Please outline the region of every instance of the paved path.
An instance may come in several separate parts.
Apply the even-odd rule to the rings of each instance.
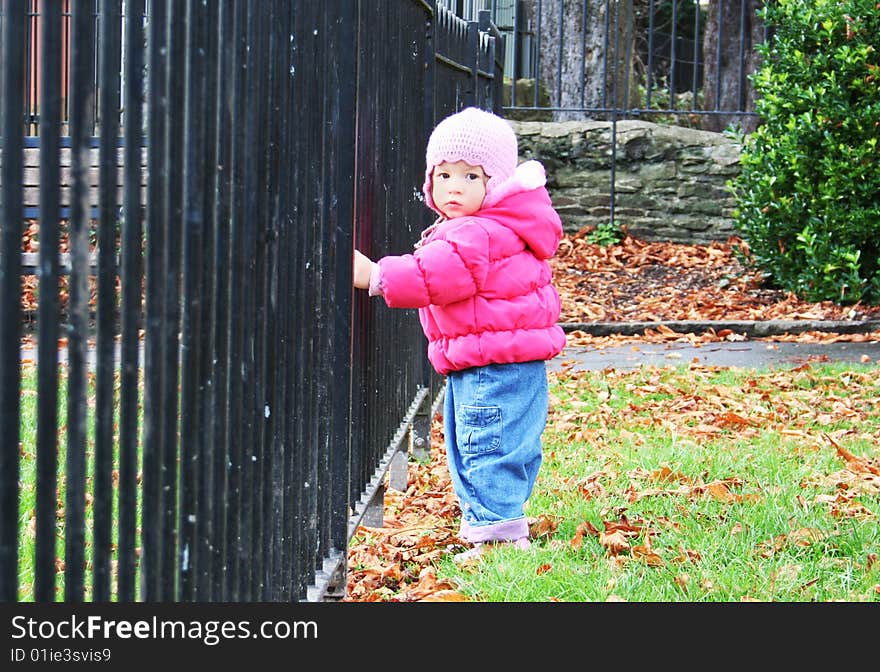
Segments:
[[[782,341],[740,341],[708,343],[697,346],[681,343],[654,344],[650,343],[629,344],[601,349],[588,347],[570,346],[559,356],[550,361],[548,369],[558,371],[564,366],[571,366],[573,370],[601,370],[606,368],[631,369],[647,364],[659,366],[674,366],[692,363],[710,365],[758,368],[769,366],[795,366],[811,360],[845,361],[875,367],[880,360],[880,342],[803,343]]]
[[[634,343],[600,349],[588,346],[568,346],[562,354],[549,362],[549,370],[559,370],[564,366],[571,366],[576,370],[601,370],[605,368],[630,369],[647,364],[661,366],[694,363],[709,365],[747,367],[755,368],[784,365],[796,366],[807,361],[824,359],[864,364],[870,366],[880,364],[880,341],[868,342],[842,342],[820,343],[748,340],[729,342],[711,342],[695,346],[684,343]],[[37,354],[35,346],[27,346],[21,349],[21,359],[36,362]],[[94,368],[95,351],[90,347],[87,354],[89,368]],[[67,356],[66,348],[59,349],[59,361],[66,364]],[[115,344],[115,363],[119,363],[119,345]],[[139,352],[143,363],[143,346]]]

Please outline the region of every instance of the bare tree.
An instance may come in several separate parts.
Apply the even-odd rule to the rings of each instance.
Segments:
[[[540,84],[548,93],[551,107],[585,109],[586,112],[554,111],[554,120],[582,119],[586,116],[605,117],[605,109],[635,107],[638,90],[634,85],[632,36],[633,0],[557,0],[527,3],[528,20],[541,39],[537,47]]]
[[[756,14],[764,0],[709,0],[703,45],[704,70],[703,85],[703,109],[709,111],[754,110],[755,90],[749,76],[758,70],[760,58],[755,47],[764,40],[764,23]],[[750,133],[757,127],[758,121],[755,117],[732,114],[703,115],[703,130],[721,131],[733,124],[741,125],[743,132]]]

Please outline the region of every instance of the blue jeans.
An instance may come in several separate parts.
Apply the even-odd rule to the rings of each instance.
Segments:
[[[475,542],[516,539],[528,536],[528,524],[522,507],[531,494],[542,459],[541,436],[546,424],[548,408],[548,387],[545,361],[533,361],[524,363],[494,364],[448,373],[444,404],[444,429],[448,468],[462,511],[461,538]]]

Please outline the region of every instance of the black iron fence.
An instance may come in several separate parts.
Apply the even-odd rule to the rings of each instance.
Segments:
[[[757,15],[765,0],[575,0],[442,0],[444,5],[458,7],[467,17],[488,10],[492,21],[505,37],[505,78],[521,83],[507,92],[503,108],[508,112],[545,112],[553,120],[672,117],[673,123],[695,124],[707,130],[722,130],[732,124],[749,127],[754,124],[754,93],[750,78],[760,64],[755,46],[768,38],[770,30]]]
[[[767,0],[472,0],[441,0],[445,5],[471,17],[485,10],[504,37],[505,86],[502,113],[512,119],[543,121],[595,120],[609,122],[609,182],[607,202],[610,224],[615,224],[617,167],[619,151],[617,131],[619,120],[635,119],[721,132],[731,129],[750,134],[760,121],[755,113],[755,92],[751,77],[761,65],[757,46],[769,39],[773,28],[765,25],[758,12]]]
[[[420,196],[425,141],[434,122],[468,103],[499,110],[501,73],[497,35],[487,19],[465,23],[425,0],[359,2],[105,0],[72,3],[68,18],[60,2],[39,2],[38,41],[28,38],[35,5],[11,0],[2,4],[0,279],[0,601],[301,601],[339,597],[345,587],[346,546],[357,524],[381,505],[385,476],[412,444],[425,451],[431,414],[442,394],[442,379],[430,370],[415,311],[394,311],[351,290],[351,254],[354,244],[373,256],[408,251],[430,218]],[[23,260],[28,145],[38,149],[37,199],[28,214],[38,226],[39,250],[31,268]],[[35,346],[24,338],[23,276],[39,277]],[[26,75],[30,47],[39,48],[39,118],[28,112]]]

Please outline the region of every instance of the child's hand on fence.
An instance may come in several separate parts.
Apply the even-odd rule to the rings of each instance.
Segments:
[[[353,281],[354,288],[365,289],[369,289],[371,272],[373,263],[369,258],[357,250],[354,250]]]

